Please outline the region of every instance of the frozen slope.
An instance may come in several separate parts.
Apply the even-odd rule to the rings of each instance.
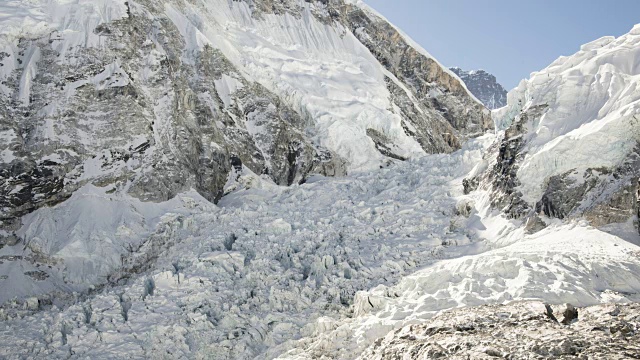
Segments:
[[[24,225],[17,233],[25,242],[19,246],[8,246],[0,249],[0,275],[3,290],[0,294],[0,303],[13,298],[22,299],[30,296],[56,293],[64,299],[70,292],[84,292],[106,282],[110,278],[126,269],[122,258],[142,247],[149,240],[157,242],[165,235],[166,227],[172,225],[182,217],[191,213],[208,209],[211,205],[195,191],[182,194],[171,200],[161,203],[145,203],[125,195],[110,194],[106,189],[87,185],[74,193],[68,201],[51,208],[43,208],[24,217]]]
[[[238,189],[223,198],[218,207],[193,209],[193,213],[165,223],[162,234],[166,247],[151,251],[160,239],[154,238],[124,257],[123,264],[136,270],[129,281],[119,280],[124,285],[107,287],[86,297],[79,297],[70,307],[51,296],[5,306],[0,334],[0,356],[67,357],[71,352],[75,357],[112,358],[126,355],[135,358],[148,358],[168,353],[170,357],[194,357],[215,354],[220,358],[271,358],[295,346],[291,341],[314,333],[318,317],[329,315],[339,319],[350,315],[355,293],[383,283],[390,286],[400,278],[433,260],[461,252],[477,252],[481,247],[475,234],[467,232],[462,225],[466,220],[455,215],[457,202],[453,196],[461,194],[461,179],[476,163],[492,137],[484,137],[452,155],[434,155],[371,172],[338,179],[314,177],[306,184],[287,188],[279,187],[245,169],[237,182],[229,181],[227,190]],[[53,209],[75,208],[82,199],[72,198]],[[35,220],[24,232],[41,226]],[[460,227],[452,226],[452,218],[460,221]],[[23,308],[41,310],[32,314]],[[10,330],[16,327],[24,328],[19,333]]]
[[[633,191],[636,180],[640,175],[638,168],[638,155],[640,140],[640,62],[640,26],[636,26],[629,33],[618,38],[605,37],[582,46],[576,54],[558,59],[544,70],[533,73],[508,95],[508,105],[493,114],[498,129],[506,130],[498,162],[511,164],[499,171],[513,174],[514,185],[519,197],[532,208],[549,216],[558,217],[575,216],[590,212],[589,217],[601,224],[609,222],[625,222],[631,215],[632,199],[621,194]],[[593,206],[599,205],[625,211],[626,215],[608,217]],[[571,193],[573,188],[577,194],[571,196],[558,195]],[[581,204],[577,203],[582,198],[589,199]]]

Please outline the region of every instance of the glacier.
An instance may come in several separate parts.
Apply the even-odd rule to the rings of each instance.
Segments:
[[[0,358],[185,358],[246,359],[387,358],[401,353],[436,326],[449,336],[439,340],[437,354],[453,357],[458,351],[451,336],[467,337],[473,346],[465,355],[483,356],[534,353],[541,356],[575,353],[575,344],[554,340],[554,336],[613,342],[632,353],[640,287],[637,180],[640,176],[637,67],[639,26],[620,38],[604,38],[583,46],[577,54],[561,58],[508,93],[508,105],[492,112],[482,106],[459,78],[363,2],[354,0],[289,1],[68,1],[50,0],[41,2],[15,1],[0,5],[0,181]],[[489,321],[499,327],[515,324],[494,344],[459,329],[465,324],[481,327]],[[530,324],[545,328],[545,336],[529,332]],[[591,324],[608,332],[583,335]],[[533,339],[518,348],[518,335]],[[564,322],[574,308],[579,317]]]

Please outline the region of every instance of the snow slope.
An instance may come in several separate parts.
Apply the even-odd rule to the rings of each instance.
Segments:
[[[391,76],[365,46],[344,25],[321,22],[313,12],[327,12],[320,4],[299,2],[301,7],[299,17],[288,13],[281,15],[265,13],[259,19],[252,15],[249,3],[239,2],[230,7],[227,0],[216,0],[194,4],[184,3],[182,8],[166,4],[166,13],[187,40],[185,55],[194,54],[205,46],[210,45],[219,49],[248,76],[283,97],[315,127],[316,139],[321,145],[334,151],[349,162],[351,170],[368,170],[378,167],[383,157],[366,134],[366,129],[374,129],[388,136],[396,146],[397,155],[407,158],[425,153],[417,141],[406,133],[402,126],[402,116],[394,112],[385,78]],[[432,57],[425,51],[424,56]]]
[[[532,73],[530,79],[524,80],[508,94],[508,106],[494,111],[493,115],[497,129],[506,129],[512,124],[516,116],[535,106],[547,106],[542,114],[526,124],[525,147],[522,152],[527,154],[519,167],[517,175],[524,200],[532,204],[539,200],[543,193],[545,183],[552,175],[559,175],[575,169],[580,173],[589,168],[612,168],[621,163],[640,141],[640,62],[640,24],[619,38],[605,37],[582,46],[579,52],[571,56],[561,57],[544,70]]]
[[[23,226],[17,233],[25,241],[23,246],[8,246],[0,249],[0,276],[3,290],[0,294],[0,302],[53,292],[83,292],[105,282],[108,276],[119,271],[123,267],[122,257],[141,247],[146,240],[162,230],[165,225],[174,223],[182,216],[208,208],[212,206],[195,191],[182,194],[169,201],[161,203],[145,203],[126,195],[110,194],[108,189],[87,185],[72,195],[69,200],[54,207],[41,209],[24,217]],[[34,263],[31,259],[40,259],[41,263]]]

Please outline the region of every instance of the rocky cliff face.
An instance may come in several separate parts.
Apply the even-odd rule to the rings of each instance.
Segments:
[[[65,4],[33,4],[26,2],[6,5],[9,16],[2,38],[0,66],[0,204],[4,244],[17,241],[12,234],[20,227],[20,217],[40,207],[53,205],[67,199],[78,188],[88,183],[133,195],[144,201],[165,201],[192,187],[210,201],[219,200],[234,166],[267,176],[281,186],[301,183],[312,173],[339,177],[351,170],[374,169],[394,159],[405,159],[427,153],[452,152],[466,139],[492,127],[489,115],[468,93],[456,78],[365,6],[341,1],[212,1],[208,2],[139,0],[131,1],[102,0]],[[23,28],[30,20],[39,26]]]
[[[468,71],[455,67],[449,69],[456,74],[465,84],[471,93],[489,109],[497,109],[507,105],[507,92],[502,85],[498,83],[494,75],[490,74],[483,70],[476,70]]]

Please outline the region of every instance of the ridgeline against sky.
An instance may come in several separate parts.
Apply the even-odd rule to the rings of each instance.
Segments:
[[[640,1],[632,0],[601,1],[595,0],[549,0],[527,1],[494,0],[490,1],[462,0],[453,1],[415,0],[389,1],[385,0],[364,0],[418,42],[442,63],[447,66],[457,66],[468,70],[483,69],[495,75],[500,83],[509,91],[531,73],[545,67],[561,55],[570,55],[576,52],[581,45],[603,36],[619,36],[628,32],[640,19]]]

